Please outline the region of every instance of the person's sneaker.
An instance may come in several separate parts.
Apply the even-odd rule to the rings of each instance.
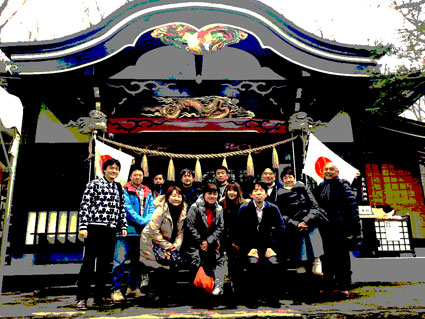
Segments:
[[[76,309],[79,310],[85,310],[89,309],[87,307],[87,300],[78,300],[77,302]]]
[[[146,295],[142,293],[139,288],[134,289],[130,288],[127,288],[125,296],[128,298],[140,298],[144,296]]]
[[[322,264],[320,258],[315,258],[313,264],[312,269],[312,273],[315,275],[319,276],[323,276],[322,268]]]
[[[259,304],[257,300],[248,300],[246,303],[246,307],[250,309],[257,309],[259,308]]]
[[[96,307],[100,307],[109,306],[112,304],[111,300],[104,297],[95,297],[94,300],[94,304]]]
[[[305,274],[306,272],[306,268],[303,266],[299,266],[301,267],[297,267],[296,270],[297,274]]]
[[[111,295],[111,297],[114,303],[119,303],[124,301],[125,299],[120,290],[115,290]]]
[[[274,308],[276,309],[281,308],[281,305],[279,300],[277,299],[272,298],[272,299],[265,300],[267,301],[265,302],[267,307]]]
[[[350,297],[350,292],[347,290],[340,290],[336,289],[338,290],[334,290],[331,292],[331,296],[338,299],[349,299]]]
[[[220,286],[216,286],[213,291],[212,294],[216,296],[221,295],[223,294],[223,290]]]
[[[141,277],[141,281],[140,288],[147,287],[149,284],[149,275],[147,274],[142,274]]]

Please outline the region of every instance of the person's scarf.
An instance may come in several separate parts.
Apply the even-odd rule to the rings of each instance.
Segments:
[[[207,220],[208,228],[210,228],[212,223],[214,219],[214,213],[215,207],[212,205],[206,205],[205,210],[205,212],[207,216]]]
[[[321,200],[321,204],[325,209],[330,208],[328,207],[332,205],[332,198],[337,190],[340,183],[340,180],[337,176],[336,178],[329,180],[324,180],[319,196]]]
[[[173,228],[171,237],[170,242],[172,243],[174,242],[177,235],[178,228],[177,225],[182,209],[182,205],[176,206],[169,204],[169,210],[173,224]]]
[[[322,200],[326,200],[328,201],[330,200],[331,192],[331,184],[328,180],[324,180],[322,188],[320,193],[320,197]]]

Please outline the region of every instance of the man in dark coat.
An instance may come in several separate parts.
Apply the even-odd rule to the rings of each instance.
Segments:
[[[278,203],[277,202],[278,192],[284,186],[278,181],[276,181],[276,175],[275,171],[271,168],[265,168],[262,174],[262,178],[267,186],[266,192],[267,194],[266,200],[274,204]]]
[[[349,290],[351,283],[351,273],[350,250],[359,244],[361,231],[358,207],[355,194],[351,188],[349,182],[339,178],[339,169],[332,163],[328,163],[324,168],[324,181],[318,185],[314,192],[317,202],[327,213],[329,222],[324,224],[320,229],[323,239],[324,246],[323,271],[325,280],[331,290],[333,295],[344,298],[349,297]]]
[[[251,201],[242,205],[238,213],[236,222],[238,226],[236,233],[237,243],[240,249],[241,258],[246,260],[247,266],[247,279],[244,284],[249,284],[246,291],[248,304],[253,307],[258,307],[257,293],[262,293],[268,306],[280,308],[279,297],[279,263],[278,256],[285,227],[283,219],[277,206],[265,200],[267,187],[265,183],[254,181],[249,190]]]
[[[185,201],[188,208],[189,209],[196,201],[202,193],[202,189],[196,185],[193,171],[187,168],[184,168],[180,173],[180,177],[182,193],[184,197],[184,201]]]

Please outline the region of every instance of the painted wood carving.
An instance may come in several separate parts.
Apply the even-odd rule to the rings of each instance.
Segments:
[[[190,118],[197,117],[212,119],[231,118],[253,118],[255,114],[236,105],[239,101],[237,99],[220,96],[204,96],[206,97],[192,98],[185,98],[163,97],[157,98],[162,105],[154,107],[146,107],[141,114],[142,116],[151,117],[163,117],[173,119],[186,117]]]
[[[170,24],[155,29],[151,34],[152,37],[160,39],[162,43],[173,46],[180,49],[184,49],[194,54],[201,55],[207,53],[214,52],[226,46],[237,43],[247,38],[248,34],[238,29],[227,26],[215,25],[206,26],[198,30],[197,28],[184,24]]]
[[[104,102],[102,104],[108,115],[108,133],[130,133],[176,131],[211,131],[234,132],[287,133],[287,120],[282,115],[282,108],[292,103],[290,99],[283,99],[282,90],[288,90],[288,81],[204,81],[200,84],[190,81],[135,81],[122,79],[124,80],[108,80],[107,86],[101,89]],[[195,96],[200,92],[204,93],[204,96]]]

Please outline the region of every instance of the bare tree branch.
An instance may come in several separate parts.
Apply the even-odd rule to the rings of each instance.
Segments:
[[[0,17],[3,13],[3,12],[7,6],[9,2],[9,0],[5,0],[5,2],[4,0],[0,7]]]
[[[0,32],[8,22],[14,17],[27,1],[28,0],[23,0],[23,1],[17,10],[0,26]],[[9,2],[8,0],[6,6],[4,6],[3,10],[4,10]]]
[[[99,7],[98,1],[96,0],[94,0],[96,5],[96,7],[102,19],[104,18],[104,16],[101,11]]]

